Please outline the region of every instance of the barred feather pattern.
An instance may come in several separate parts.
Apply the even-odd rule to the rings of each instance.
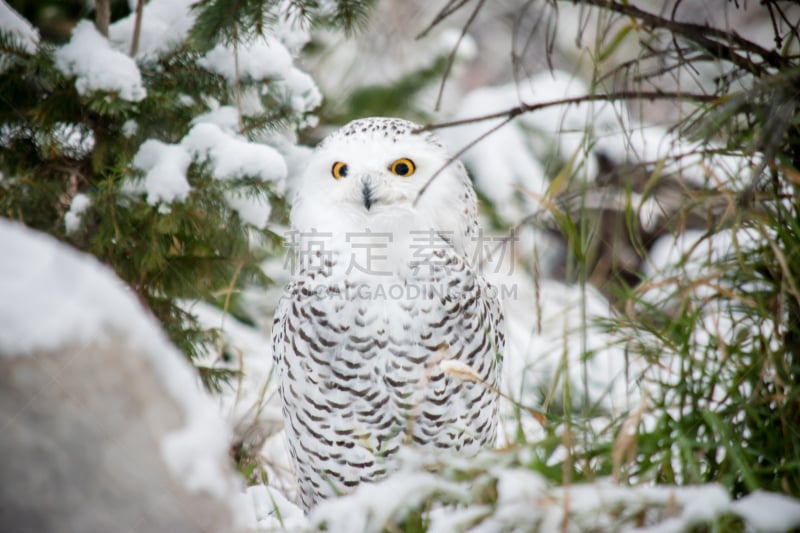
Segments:
[[[317,260],[300,264],[280,301],[273,325],[272,339],[287,438],[297,477],[301,503],[306,512],[322,499],[349,492],[358,484],[379,479],[395,469],[399,447],[407,445],[437,452],[473,454],[494,444],[497,426],[498,388],[504,342],[502,309],[495,290],[470,263],[467,250],[454,243],[456,233],[465,238],[476,232],[475,199],[469,181],[460,165],[454,169],[449,196],[456,195],[453,206],[456,222],[437,229],[425,261],[420,261],[408,251],[408,239],[399,234],[428,225],[433,218],[415,213],[408,197],[385,206],[388,225],[381,225],[381,210],[346,205],[347,213],[335,211],[336,216],[349,221],[331,231],[328,253],[315,255]],[[386,268],[376,271],[356,271],[353,267],[353,247],[341,244],[348,240],[347,229],[393,229],[393,237],[386,246]],[[439,364],[447,359],[468,365],[481,380],[470,380],[447,374]],[[398,215],[406,221],[402,228],[396,224]]]

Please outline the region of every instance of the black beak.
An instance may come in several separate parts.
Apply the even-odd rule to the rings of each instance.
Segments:
[[[372,192],[369,182],[364,182],[362,188],[362,196],[364,204],[368,211],[373,203]]]

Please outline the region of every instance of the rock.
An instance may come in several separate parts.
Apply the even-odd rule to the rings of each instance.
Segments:
[[[0,246],[6,255],[0,259],[0,521],[3,531],[40,533],[52,531],[82,533],[124,531],[231,531],[235,529],[234,502],[239,486],[227,452],[228,431],[211,401],[204,395],[190,366],[168,342],[156,324],[108,269],[50,238],[0,219]],[[71,272],[75,283],[48,285],[59,269]],[[83,316],[65,313],[65,298],[87,309]],[[52,306],[28,305],[41,299],[42,289],[52,296]],[[73,321],[77,336],[64,332],[63,323]],[[39,338],[31,338],[32,325],[39,324]],[[113,302],[103,313],[104,302]]]

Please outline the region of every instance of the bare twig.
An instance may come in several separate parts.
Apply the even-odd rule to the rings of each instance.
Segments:
[[[110,0],[96,0],[95,5],[95,24],[98,30],[103,36],[107,37],[109,28],[111,15]]]
[[[789,66],[789,61],[776,50],[767,49],[739,35],[735,31],[722,29],[699,24],[677,21],[674,16],[668,18],[643,10],[628,3],[616,2],[612,0],[556,0],[600,8],[636,19],[648,27],[666,29],[674,36],[679,36],[693,42],[715,58],[731,62],[741,69],[759,76],[768,73],[763,64],[755,61],[745,55],[741,55],[738,51],[757,56],[768,66],[779,69]],[[467,0],[451,0],[439,13],[425,30],[418,37],[426,35],[438,24],[467,3]],[[766,1],[771,14],[773,8],[779,8],[774,2]],[[797,26],[792,24],[787,20],[793,34],[797,34]],[[779,14],[786,20],[782,11],[778,10]]]
[[[527,36],[518,50],[517,42],[521,39],[523,23],[528,13],[536,0],[527,0],[519,9],[517,15],[514,19],[512,27],[512,47],[511,51],[512,73],[515,82],[519,83],[521,78],[520,71],[524,69],[524,65],[523,60],[526,56],[534,42],[534,38],[543,20],[547,17],[547,29],[550,25],[549,12],[544,8],[536,10],[537,15],[527,32]],[[546,39],[545,46],[547,63],[552,71],[551,54],[552,50],[549,42]],[[522,77],[526,78],[530,75],[525,71]]]
[[[416,39],[424,38],[427,34],[441,22],[464,6],[470,0],[450,0],[439,12],[434,18],[434,20],[421,32],[416,37]]]
[[[145,0],[138,0],[135,11],[135,19],[130,51],[129,55],[134,58],[138,51],[138,46],[140,37],[143,9]]]
[[[420,190],[412,205],[416,207],[421,197],[437,177],[451,164],[460,158],[464,153],[484,139],[514,119],[519,113],[517,113],[510,116],[498,124],[491,128],[461,149],[448,159],[426,182]],[[417,129],[417,132],[425,131],[427,126]]]
[[[459,47],[469,28],[484,4],[485,0],[479,0],[475,8],[464,25],[458,38],[448,58],[444,73],[443,73],[436,101],[435,110],[439,111],[440,107],[446,81],[447,81]]]
[[[776,49],[780,49],[782,46],[782,37],[779,30],[778,24],[773,8],[772,4],[769,2],[765,2],[764,4],[768,11],[773,30],[773,35]]]
[[[787,66],[787,61],[776,51],[766,49],[740,36],[734,31],[729,31],[703,25],[676,21],[640,9],[632,5],[606,0],[580,0],[581,4],[594,6],[638,19],[646,26],[666,29],[674,35],[679,35],[693,42],[717,58],[726,60],[747,71],[759,75],[766,73],[765,69],[760,65],[749,59],[736,53],[737,48],[745,52],[757,55],[766,63],[772,67],[779,68]]]
[[[539,110],[550,107],[597,101],[648,100],[684,100],[702,103],[713,103],[726,97],[706,94],[679,92],[668,92],[654,91],[650,92],[634,91],[620,91],[610,93],[589,94],[581,96],[531,104],[522,103],[518,106],[494,113],[450,121],[430,124],[418,128],[414,133],[421,133],[434,130],[466,125],[505,117],[510,120],[522,114]]]
[[[669,92],[620,91],[606,94],[593,94],[534,104],[524,104],[495,113],[451,121],[425,125],[415,130],[417,134],[433,130],[459,126],[501,118],[504,119],[459,150],[444,163],[425,183],[418,193],[412,206],[416,207],[421,197],[427,190],[435,179],[451,164],[457,160],[471,148],[513,120],[519,115],[549,107],[595,101],[614,101],[636,99],[646,99],[651,100],[662,99],[673,100],[680,99],[701,102],[714,102],[723,98],[718,96],[691,93]]]
[[[234,84],[234,88],[238,120],[239,132],[244,131],[244,127],[242,107],[241,82],[240,74],[239,55],[238,43],[239,43],[238,25],[233,25],[233,43],[234,65],[235,77]]]

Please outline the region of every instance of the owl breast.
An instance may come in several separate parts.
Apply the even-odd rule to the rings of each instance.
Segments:
[[[424,261],[401,260],[389,251],[367,271],[357,269],[348,253],[332,253],[316,264],[301,264],[279,305],[273,328],[273,342],[287,438],[297,474],[302,506],[307,510],[322,499],[347,492],[360,483],[379,479],[394,468],[398,449],[405,444],[431,450],[471,453],[494,443],[497,419],[497,388],[503,341],[501,306],[493,290],[465,259],[446,244],[431,251]],[[444,372],[439,363],[451,359],[471,366],[482,382],[463,381]]]

